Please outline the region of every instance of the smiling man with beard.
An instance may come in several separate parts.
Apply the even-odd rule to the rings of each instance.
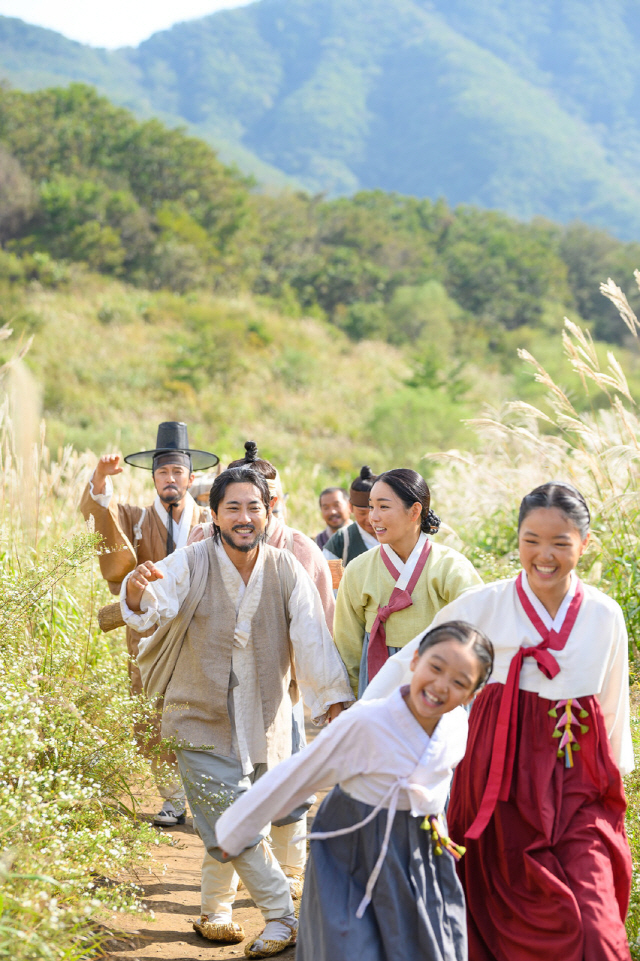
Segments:
[[[273,548],[264,541],[270,512],[270,493],[265,477],[248,467],[226,469],[213,484],[210,497],[214,535],[185,548],[157,564],[143,563],[124,581],[120,597],[123,615],[129,625],[140,632],[156,625],[157,631],[141,644],[138,660],[146,693],[164,697],[162,735],[172,740],[198,832],[211,859],[225,860],[215,838],[215,825],[222,811],[267,770],[292,754],[292,707],[298,698],[298,684],[315,723],[332,720],[352,698],[347,674],[328,631],[319,594],[307,573],[290,551]],[[270,849],[264,829],[232,863],[266,921],[265,931],[246,948],[247,957],[269,957],[296,941],[297,925],[287,879]],[[211,897],[194,929],[212,941],[243,941],[243,928],[231,919],[234,891],[221,892],[213,911]]]
[[[219,458],[213,453],[190,448],[186,423],[166,422],[158,426],[156,448],[128,455],[124,459],[130,466],[151,470],[156,492],[154,503],[147,507],[117,503],[113,495],[112,478],[123,471],[119,454],[102,455],[79,503],[84,519],[92,517],[95,529],[102,537],[99,561],[102,574],[112,593],[118,594],[124,577],[143,561],[159,561],[178,548],[185,546],[191,529],[209,518],[209,511],[198,507],[188,491],[197,470],[205,470],[218,464]],[[185,822],[185,795],[171,754],[158,755],[160,719],[158,715],[155,724],[136,726],[136,736],[142,750],[150,757],[158,791],[164,801],[162,808],[154,817],[154,824],[165,827]],[[138,696],[142,691],[140,673],[135,662],[142,634],[127,626],[126,637],[131,693]]]

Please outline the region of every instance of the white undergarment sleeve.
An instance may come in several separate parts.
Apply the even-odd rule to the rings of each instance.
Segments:
[[[123,619],[128,626],[141,633],[154,626],[163,626],[175,617],[189,590],[190,576],[187,554],[180,549],[154,565],[163,572],[163,578],[151,583],[144,592],[141,601],[141,612],[132,612],[126,602],[126,586],[133,571],[122,582],[120,593],[120,603]]]
[[[296,679],[300,687],[303,699],[308,708],[315,723],[321,723],[325,718],[328,708],[335,703],[350,703],[354,701],[346,670],[328,629],[319,593],[313,582],[298,560],[290,554],[290,561],[295,568],[296,582],[289,600],[290,636],[295,658]]]
[[[105,478],[105,491],[101,494],[94,493],[93,482],[93,474],[89,482],[89,488],[90,494],[93,500],[105,509],[109,508],[110,501],[113,494],[113,485],[109,474]]]

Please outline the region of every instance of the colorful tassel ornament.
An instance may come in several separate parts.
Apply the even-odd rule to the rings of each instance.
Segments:
[[[556,719],[560,710],[561,714],[553,732],[552,737],[560,740],[557,753],[559,759],[564,758],[565,768],[572,768],[574,764],[573,753],[581,749],[572,730],[572,726],[577,726],[582,734],[586,734],[589,730],[588,726],[579,721],[589,716],[587,712],[577,699],[559,700],[556,705],[547,712]]]
[[[443,831],[439,816],[429,816],[424,819],[421,825],[422,830],[430,831],[435,855],[441,856],[445,850],[458,862],[466,852],[466,848],[453,842],[452,839],[445,835]]]

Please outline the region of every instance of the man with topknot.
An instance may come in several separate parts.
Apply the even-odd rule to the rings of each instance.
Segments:
[[[332,633],[335,608],[331,574],[327,563],[317,545],[303,533],[286,525],[283,514],[284,496],[278,470],[271,462],[260,457],[256,441],[246,441],[245,456],[230,463],[228,469],[248,467],[262,475],[266,481],[270,496],[270,513],[265,532],[266,542],[269,546],[282,550],[288,550],[300,563],[311,579],[319,595],[328,629]],[[310,799],[271,827],[272,849],[288,880],[292,897],[297,900],[302,896],[304,866],[306,861],[306,812],[316,798]],[[205,855],[202,868],[202,909],[204,914],[214,911],[223,899],[231,904],[239,881],[232,865],[222,863]],[[292,748],[294,753],[306,746],[303,706],[300,700],[293,708]],[[189,536],[189,544],[199,542],[213,535],[214,525],[210,522],[193,528]]]
[[[291,551],[273,548],[266,542],[271,496],[264,476],[247,465],[224,470],[215,481],[210,492],[213,534],[156,564],[140,564],[123,582],[120,604],[125,621],[140,631],[156,625],[157,631],[141,643],[138,660],[146,693],[163,697],[162,733],[173,742],[195,823],[206,850],[205,869],[213,861],[225,867],[228,859],[217,843],[214,829],[223,809],[268,770],[294,752],[292,719],[300,691],[313,719],[320,723],[334,719],[353,699],[347,673],[332,640],[316,588]],[[246,934],[232,916],[238,874],[265,919],[265,930],[244,947],[247,958],[264,958],[280,953],[296,941],[297,928],[290,883],[272,852],[266,825],[216,880],[216,890],[203,890],[201,918],[192,925],[208,941],[240,943]]]

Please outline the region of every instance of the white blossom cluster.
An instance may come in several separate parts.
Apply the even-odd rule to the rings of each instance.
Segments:
[[[102,585],[93,572],[95,536],[83,534],[57,544],[51,552],[36,554],[0,543],[0,811],[0,956],[20,961],[39,959],[58,961],[95,957],[95,948],[106,929],[99,926],[116,911],[139,907],[139,888],[131,882],[156,836],[150,827],[135,816],[137,791],[150,773],[134,742],[133,726],[139,728],[151,709],[128,694],[126,655],[122,637],[101,635],[96,617]]]

